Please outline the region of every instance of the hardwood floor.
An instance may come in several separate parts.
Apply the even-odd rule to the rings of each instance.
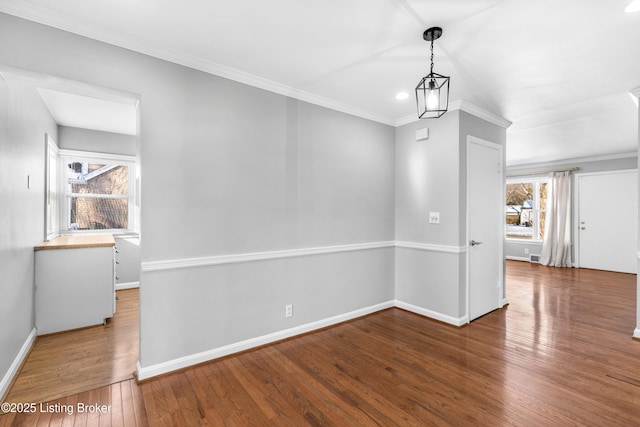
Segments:
[[[35,411],[28,413],[10,413],[0,416],[0,427],[35,426],[100,426],[143,427],[148,425],[140,391],[135,381],[131,379],[69,396],[55,401],[36,405]]]
[[[554,269],[525,262],[507,262],[507,288],[510,305],[487,315],[459,329],[398,309],[390,309],[319,331],[145,381],[136,386],[131,382],[132,395],[140,396],[140,425],[163,426],[226,425],[386,425],[449,425],[458,426],[497,425],[552,426],[560,425],[619,426],[640,425],[640,341],[630,338],[635,327],[636,275],[576,269]],[[0,426],[23,422],[27,414],[0,416]],[[75,402],[93,402],[87,394],[68,397]],[[129,407],[136,408],[133,397],[128,400]]]
[[[116,314],[106,325],[102,325],[38,337],[33,348],[5,400],[9,402],[45,402],[133,378],[138,358],[139,330],[139,310],[138,289],[117,290],[118,300]]]

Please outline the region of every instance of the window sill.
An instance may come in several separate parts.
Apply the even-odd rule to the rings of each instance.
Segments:
[[[139,238],[141,233],[131,230],[68,230],[60,232],[61,235],[93,235],[108,234],[113,235],[114,238]]]

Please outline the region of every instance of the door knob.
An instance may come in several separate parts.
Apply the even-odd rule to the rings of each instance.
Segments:
[[[480,242],[473,240],[471,240],[471,246],[476,246],[481,244],[484,242]]]

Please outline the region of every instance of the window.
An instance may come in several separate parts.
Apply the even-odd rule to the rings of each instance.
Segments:
[[[134,199],[135,163],[134,159],[127,156],[121,156],[93,153],[65,152],[61,156],[63,183],[63,211],[61,216],[63,221],[62,228],[72,232],[107,230],[113,232],[135,231]]]
[[[58,164],[59,150],[56,144],[47,133],[46,136],[45,175],[45,242],[55,237],[59,234],[58,215],[58,195],[57,191],[58,185]]]
[[[545,214],[547,196],[548,178],[536,178],[538,179],[516,180],[508,180],[506,185],[505,222],[505,232],[506,238],[511,239],[534,241],[539,241],[543,239]]]

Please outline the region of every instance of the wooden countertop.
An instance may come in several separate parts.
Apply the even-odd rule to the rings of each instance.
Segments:
[[[115,246],[115,240],[111,234],[98,234],[90,235],[61,235],[51,241],[43,242],[35,246],[34,250],[69,249],[73,249],[99,247],[104,247]]]

